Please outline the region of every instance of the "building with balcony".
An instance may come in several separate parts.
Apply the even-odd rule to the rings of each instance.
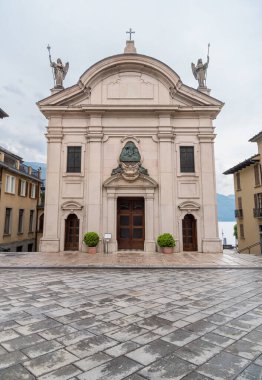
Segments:
[[[262,149],[262,131],[249,140],[251,142],[256,142],[258,146],[258,153],[243,161],[228,170],[223,174],[233,174],[234,178],[235,204],[235,215],[237,224],[238,236],[238,250],[241,252],[248,252],[256,254],[261,254],[262,234],[262,178],[261,171]]]
[[[39,195],[41,180],[41,170],[36,170],[24,164],[22,158],[16,155],[4,148],[0,146],[0,244],[1,250],[14,251],[36,251],[37,206],[39,202]]]

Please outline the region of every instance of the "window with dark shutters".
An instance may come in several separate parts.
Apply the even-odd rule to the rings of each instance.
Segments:
[[[261,184],[261,168],[260,164],[256,164],[254,167],[255,184],[255,186],[260,186]]]
[[[236,190],[241,190],[240,174],[241,173],[238,173],[240,172],[236,173]]]
[[[34,214],[34,210],[30,210],[29,225],[29,232],[33,232],[33,226]]]
[[[23,223],[24,213],[24,209],[19,209],[18,227],[18,233],[20,233],[18,234],[23,233]]]
[[[11,232],[11,217],[12,209],[10,208],[6,208],[5,220],[4,229],[4,234],[10,234]]]
[[[244,235],[244,225],[242,224],[240,224],[240,237],[242,238],[246,237]]]

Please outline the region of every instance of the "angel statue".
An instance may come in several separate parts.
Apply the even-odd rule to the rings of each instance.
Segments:
[[[52,62],[50,52],[50,48],[49,44],[47,48],[49,51],[49,55],[50,65],[54,70],[53,74],[54,78],[54,82],[55,86],[54,88],[61,89],[63,89],[63,80],[64,80],[69,68],[69,62],[67,62],[64,66],[60,58],[57,59],[57,62]]]
[[[198,61],[196,67],[194,63],[191,63],[192,71],[194,76],[197,81],[198,79],[199,87],[200,88],[206,87],[207,67],[208,69],[209,59],[209,49],[210,43],[208,46],[207,62],[204,64],[203,65],[202,59],[198,59]]]

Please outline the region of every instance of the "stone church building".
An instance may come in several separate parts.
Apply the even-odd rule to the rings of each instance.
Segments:
[[[157,59],[137,53],[133,41],[128,41],[124,53],[103,59],[87,69],[76,84],[66,89],[54,89],[51,96],[42,100],[37,104],[48,121],[47,133],[48,151],[44,231],[40,249],[44,252],[55,252],[67,250],[82,250],[83,234],[88,231],[96,231],[101,239],[98,249],[103,252],[102,240],[105,233],[110,233],[109,252],[115,252],[122,249],[152,252],[157,250],[156,241],[158,235],[167,232],[172,233],[176,240],[175,252],[187,251],[206,252],[221,252],[221,244],[218,234],[214,156],[214,131],[213,122],[224,104],[210,95],[206,88],[196,90],[183,84],[180,78],[173,69]]]

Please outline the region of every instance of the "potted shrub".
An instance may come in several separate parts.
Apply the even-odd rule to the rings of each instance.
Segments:
[[[87,245],[88,249],[88,253],[92,253],[92,254],[96,253],[96,248],[99,242],[99,235],[95,232],[85,232],[83,240],[86,245]]]
[[[173,237],[170,233],[165,233],[163,234],[158,236],[157,242],[158,244],[161,248],[162,253],[166,253],[168,254],[173,253],[173,247],[175,247],[176,243],[174,238]]]

